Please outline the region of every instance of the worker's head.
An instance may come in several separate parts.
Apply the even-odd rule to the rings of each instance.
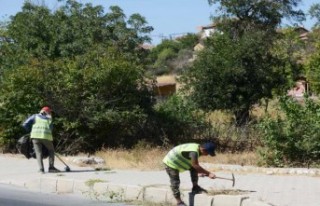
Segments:
[[[200,146],[200,149],[201,155],[206,155],[215,156],[215,148],[216,148],[214,143],[210,142],[206,143],[205,143]]]
[[[51,116],[52,111],[50,107],[46,106],[42,108],[40,112],[40,114],[48,116]]]

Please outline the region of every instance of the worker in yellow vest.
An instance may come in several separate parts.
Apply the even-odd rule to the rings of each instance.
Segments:
[[[198,158],[201,156],[207,156],[205,155],[215,156],[215,144],[210,142],[202,144],[192,143],[181,144],[177,146],[170,150],[163,160],[167,174],[169,175],[171,187],[174,196],[177,201],[177,206],[187,206],[181,199],[179,187],[180,187],[180,180],[179,173],[188,170],[190,171],[191,180],[193,185],[192,193],[197,194],[202,193],[207,191],[198,185],[198,176],[206,176],[213,179],[217,176],[215,174],[208,171],[199,165]]]
[[[52,115],[51,117],[52,112],[51,108],[46,106],[42,108],[39,114],[35,114],[31,116],[23,123],[23,127],[29,132],[30,130],[30,138],[32,139],[33,145],[35,151],[36,157],[38,164],[40,173],[44,173],[43,156],[42,149],[43,145],[48,151],[49,155],[49,167],[48,172],[54,173],[55,172],[59,172],[59,170],[54,167],[54,157],[55,153],[53,144],[52,127]]]

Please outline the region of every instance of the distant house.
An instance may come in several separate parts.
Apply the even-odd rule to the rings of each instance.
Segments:
[[[212,34],[215,32],[216,32],[216,27],[213,23],[212,25],[204,26],[202,26],[198,27],[200,39],[199,43],[194,47],[194,51],[200,51],[204,48],[203,41],[203,40],[207,38]]]
[[[176,83],[172,83],[174,82],[170,83],[157,83],[155,88],[154,89],[155,94],[160,97],[167,97],[175,93],[176,91]]]
[[[202,26],[198,27],[200,39],[199,43],[194,47],[194,51],[199,51],[203,49],[204,47],[203,40],[209,37],[209,36],[217,31],[217,28],[215,24],[210,24],[212,25]],[[294,31],[298,33],[300,38],[303,40],[308,40],[308,38],[309,30],[308,30],[303,27],[299,26],[294,28]],[[280,29],[279,32],[281,31]]]
[[[139,48],[145,49],[146,50],[150,50],[154,48],[156,46],[149,44],[141,44],[143,45],[139,45]]]
[[[173,76],[159,76],[161,77],[157,77],[156,85],[154,87],[154,89],[153,89],[156,96],[157,100],[164,100],[175,93],[177,89],[175,77]]]
[[[301,40],[308,40],[308,38],[309,30],[308,30],[303,27],[297,27],[293,30],[298,33]]]
[[[303,99],[303,98],[305,94],[309,94],[310,89],[309,88],[309,84],[306,80],[305,78],[299,78],[301,79],[297,80],[295,86],[291,89],[289,90],[287,94],[295,99],[299,100]]]
[[[208,37],[216,31],[216,27],[213,23],[212,25],[205,26],[201,26],[198,28],[200,31],[200,38],[203,39],[207,38]]]

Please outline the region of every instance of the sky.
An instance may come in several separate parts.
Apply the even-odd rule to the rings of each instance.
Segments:
[[[105,13],[109,11],[109,7],[113,5],[118,5],[128,17],[134,13],[138,13],[146,18],[148,24],[154,28],[154,30],[151,34],[151,38],[153,39],[152,44],[159,44],[163,38],[174,38],[187,33],[197,33],[200,26],[206,26],[211,23],[210,16],[215,15],[215,7],[209,5],[207,0],[79,0],[77,1],[84,4],[87,3],[92,3],[92,5],[103,5]],[[9,16],[14,15],[21,10],[24,0],[0,0],[0,20],[5,20],[9,18]],[[48,8],[52,10],[56,9],[59,5],[58,0],[32,0],[32,2],[40,5],[44,3]],[[302,0],[300,4],[299,8],[306,12],[307,12],[311,5],[315,3],[319,3],[319,0]],[[308,20],[301,25],[310,30],[313,25],[314,25],[315,21],[307,17]]]

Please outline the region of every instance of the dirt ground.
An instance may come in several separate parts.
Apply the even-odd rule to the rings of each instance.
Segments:
[[[251,191],[236,189],[216,189],[214,190],[208,190],[208,195],[238,195],[249,194]]]

